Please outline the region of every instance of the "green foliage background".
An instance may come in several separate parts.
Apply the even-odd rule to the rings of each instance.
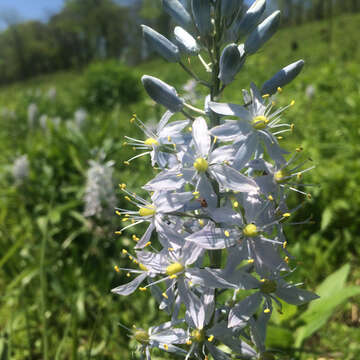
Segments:
[[[129,123],[129,119],[135,111],[143,121],[157,121],[164,110],[152,104],[142,92],[137,103],[131,104],[120,99],[111,105],[95,102],[89,108],[88,117],[82,128],[77,127],[72,119],[76,110],[84,104],[89,75],[79,71],[58,73],[5,87],[0,90],[0,249],[0,359],[130,359],[136,346],[119,324],[145,326],[156,323],[160,319],[155,302],[147,293],[138,292],[126,298],[114,297],[108,290],[128,280],[125,275],[114,272],[113,265],[129,266],[127,259],[121,256],[121,249],[130,247],[132,233],[141,234],[140,228],[130,230],[120,237],[113,234],[121,225],[121,220],[115,216],[109,219],[86,218],[82,215],[85,178],[89,160],[99,158],[101,153],[106,154],[106,160],[115,160],[114,184],[124,182],[133,190],[139,189],[151,175],[147,159],[139,159],[126,166],[122,162],[132,156],[133,150],[123,146],[124,135],[142,138],[141,132]],[[304,177],[304,182],[316,185],[309,189],[313,196],[295,216],[299,221],[311,215],[314,222],[308,226],[288,227],[289,249],[297,257],[298,267],[291,279],[304,282],[307,289],[319,290],[328,305],[317,310],[285,308],[284,315],[275,314],[269,337],[269,346],[280,350],[280,359],[357,359],[360,353],[359,299],[355,285],[359,285],[360,223],[359,157],[360,71],[360,52],[357,36],[360,17],[348,15],[334,19],[332,38],[327,23],[319,22],[281,30],[260,52],[250,58],[232,86],[225,90],[224,99],[240,103],[242,89],[254,81],[259,85],[282,67],[302,57],[307,62],[304,71],[279,97],[279,104],[287,104],[294,98],[297,104],[283,115],[296,126],[293,134],[282,140],[289,150],[301,146],[316,168]],[[156,76],[176,87],[181,95],[187,78],[180,68],[174,72],[174,65],[157,59],[137,67],[138,73]],[[16,157],[27,153],[30,163],[30,177],[23,185],[15,184],[11,174],[11,165]],[[38,115],[47,114],[46,127],[28,125],[27,113],[30,103],[37,103]],[[325,322],[313,333],[307,326],[319,315]],[[124,96],[133,96],[136,85],[124,87]],[[190,63],[195,71],[205,73],[193,58]],[[306,90],[310,84],[315,90],[313,97],[306,96]],[[118,207],[127,206],[118,192]],[[47,93],[54,86],[57,92],[55,98]],[[61,117],[59,126],[50,120],[55,117]],[[304,327],[310,335],[300,341],[304,333]],[[332,273],[332,278],[318,287]],[[122,65],[121,71],[129,73]]]

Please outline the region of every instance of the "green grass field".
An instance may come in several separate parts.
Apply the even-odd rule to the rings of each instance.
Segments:
[[[164,317],[158,313],[155,301],[146,294],[138,292],[124,299],[111,295],[109,290],[127,279],[113,271],[114,265],[126,266],[127,260],[121,256],[121,249],[130,245],[132,234],[141,234],[141,228],[133,228],[120,237],[113,234],[121,225],[121,219],[115,216],[100,218],[83,216],[85,180],[89,160],[114,160],[114,184],[126,182],[129,188],[137,191],[152,175],[147,159],[141,158],[126,166],[123,162],[133,155],[133,150],[123,145],[124,135],[142,137],[141,132],[128,122],[134,112],[144,121],[157,121],[164,109],[154,106],[143,93],[142,100],[130,105],[120,105],[110,110],[93,107],[82,126],[77,126],[73,120],[75,111],[83,105],[85,77],[80,70],[36,78],[0,89],[0,258],[0,359],[131,359],[136,346],[134,342],[118,324],[146,326]],[[299,265],[291,279],[304,282],[307,289],[316,290],[323,296],[320,305],[311,309],[286,307],[283,316],[275,314],[268,339],[269,347],[279,350],[279,359],[334,359],[355,360],[360,358],[360,301],[359,297],[360,273],[359,261],[360,249],[360,146],[360,49],[358,39],[360,15],[336,17],[331,30],[328,23],[312,23],[279,31],[260,52],[249,58],[236,80],[224,93],[224,101],[241,102],[241,88],[248,88],[252,80],[259,86],[281,68],[302,57],[307,64],[300,76],[279,95],[279,104],[286,104],[295,98],[296,104],[283,115],[296,126],[293,133],[282,140],[290,152],[301,145],[305,157],[317,167],[304,177],[304,182],[315,185],[308,190],[313,196],[296,215],[298,222],[311,215],[313,222],[308,225],[288,228],[289,249],[296,257]],[[183,70],[161,60],[155,60],[140,65],[136,70],[139,81],[141,73],[156,76],[176,87],[181,96],[188,77]],[[30,171],[26,181],[15,183],[12,171],[13,160],[27,153]],[[28,125],[28,108],[31,103],[36,103],[37,113],[34,125]],[[205,73],[194,58],[190,66],[205,77]],[[117,191],[117,207],[125,206],[123,199]],[[56,88],[56,96],[49,94],[51,88]],[[135,351],[133,359],[140,356]]]

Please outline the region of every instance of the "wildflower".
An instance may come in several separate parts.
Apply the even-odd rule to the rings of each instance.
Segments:
[[[224,124],[215,127],[211,130],[211,134],[223,141],[233,141],[237,148],[237,152],[234,156],[234,162],[232,166],[236,169],[242,169],[248,162],[254,153],[259,157],[262,152],[262,143],[264,143],[266,149],[271,158],[278,163],[286,163],[283,157],[284,151],[279,146],[275,136],[287,131],[291,131],[291,126],[288,124],[278,124],[281,120],[280,114],[294,104],[279,108],[276,112],[271,112],[274,105],[271,98],[269,102],[263,98],[255,85],[251,84],[250,96],[245,90],[244,95],[245,104],[247,102],[247,107],[229,103],[222,103],[210,102],[209,107],[216,113],[222,115],[239,117],[241,120],[226,120]],[[277,130],[282,127],[286,130]]]
[[[94,160],[90,160],[89,163],[90,166],[86,173],[86,181],[84,199],[85,207],[84,212],[84,216],[88,217],[93,216],[100,218],[104,216],[106,217],[110,216],[112,210],[115,206],[116,200],[113,182],[113,168],[114,162],[110,161],[103,163]]]
[[[21,156],[17,158],[16,158],[12,166],[12,174],[15,180],[15,184],[19,185],[24,183],[27,178],[28,178],[29,174],[29,163],[28,156],[25,154]]]
[[[172,322],[167,322],[160,325],[151,327],[147,330],[140,328],[134,327],[132,330],[122,325],[131,335],[130,336],[136,340],[139,344],[139,351],[146,355],[146,360],[151,360],[150,349],[156,348],[180,355],[186,354],[186,351],[175,345],[180,344],[186,344],[187,335],[186,331],[180,328],[176,328]]]
[[[142,150],[146,150],[146,151],[131,158],[126,162],[130,162],[135,159],[144,155],[150,154],[151,158],[152,166],[156,164],[162,168],[164,168],[171,160],[174,156],[174,148],[178,144],[182,144],[184,141],[184,137],[181,131],[189,124],[189,120],[182,120],[169,123],[169,121],[173,113],[167,110],[162,117],[156,128],[152,129],[146,125],[135,115],[133,117],[131,121],[135,123],[144,133],[147,137],[146,140],[140,140],[125,136],[127,140],[126,145],[132,146],[136,149]]]
[[[149,226],[142,237],[137,244],[137,248],[141,248],[147,245],[153,231],[164,214],[171,213],[181,209],[193,198],[192,192],[184,192],[172,193],[160,191],[155,191],[151,197],[151,203],[134,193],[129,191],[124,187],[122,187],[122,191],[126,193],[125,199],[127,200],[138,208],[137,210],[130,210],[119,208],[116,209],[116,214],[122,217],[122,221],[131,223],[124,227],[119,231],[120,233],[129,228],[144,222],[149,222]]]

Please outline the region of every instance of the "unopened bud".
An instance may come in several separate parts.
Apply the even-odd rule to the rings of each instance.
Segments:
[[[172,87],[159,79],[148,75],[143,75],[141,80],[149,96],[156,102],[164,106],[172,112],[177,112],[182,110],[184,101],[178,95],[174,87]]]

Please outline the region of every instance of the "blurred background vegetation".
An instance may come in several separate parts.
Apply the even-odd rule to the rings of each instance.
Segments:
[[[126,5],[110,0],[67,0],[61,11],[44,22],[34,21],[22,22],[11,12],[0,13],[0,18],[7,26],[0,34],[0,206],[0,359],[127,359],[140,357],[134,352],[135,344],[118,324],[148,326],[160,321],[155,301],[142,292],[121,298],[109,294],[111,288],[129,280],[113,270],[114,265],[129,266],[128,259],[121,257],[121,248],[131,248],[133,234],[140,235],[142,228],[131,229],[120,237],[113,234],[122,224],[113,213],[113,206],[126,207],[116,185],[125,182],[130,189],[137,190],[152,176],[147,159],[140,158],[127,167],[124,163],[134,152],[123,145],[124,135],[142,138],[142,133],[128,122],[135,111],[143,121],[156,123],[164,110],[145,97],[140,81],[142,73],[156,76],[176,87],[181,96],[190,96],[194,105],[200,105],[205,91],[193,85],[183,71],[151,54],[142,42],[139,24],[146,23],[170,38],[174,23],[161,11],[161,0],[128,1]],[[317,167],[304,176],[303,183],[314,184],[310,189],[312,196],[296,215],[297,221],[312,216],[311,225],[286,228],[290,250],[298,259],[291,264],[298,267],[290,279],[304,282],[306,288],[315,290],[323,297],[308,308],[285,307],[284,315],[274,314],[268,338],[269,347],[277,350],[280,359],[360,359],[360,301],[359,297],[360,273],[359,263],[360,247],[360,147],[360,51],[359,44],[360,4],[358,0],[269,1],[269,9],[279,7],[283,10],[282,28],[259,52],[250,58],[232,86],[225,90],[224,99],[240,103],[242,88],[248,88],[251,80],[260,85],[282,67],[300,58],[307,62],[302,74],[279,95],[279,105],[295,99],[296,105],[283,116],[296,127],[292,135],[281,140],[290,151],[302,145],[304,156]],[[205,77],[206,73],[196,61],[191,60],[191,69]],[[294,204],[303,198],[294,196],[291,200]]]

